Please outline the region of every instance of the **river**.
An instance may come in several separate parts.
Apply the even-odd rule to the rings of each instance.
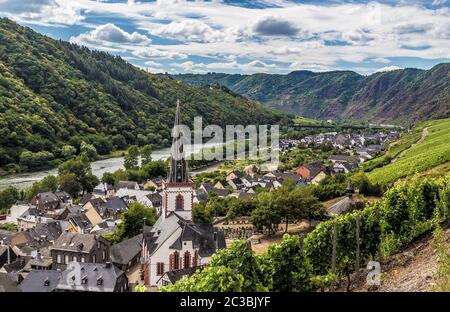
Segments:
[[[20,189],[27,187],[49,175],[57,175],[57,168],[47,170],[9,175],[0,178],[0,189],[10,186],[14,186]],[[91,162],[91,166],[93,174],[100,178],[102,177],[105,172],[113,172],[119,169],[124,169],[124,157],[115,157]],[[194,153],[198,153],[203,148],[210,148],[214,146],[219,146],[220,144],[205,143],[207,144],[194,144],[186,147],[186,157]],[[170,148],[164,148],[162,149],[154,150],[152,154],[152,160],[158,160],[170,158]],[[220,166],[221,162],[196,170],[192,171],[192,175],[202,172],[213,170]]]

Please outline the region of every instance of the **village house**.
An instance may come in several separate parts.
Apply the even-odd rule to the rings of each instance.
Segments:
[[[317,184],[326,177],[330,175],[330,169],[326,166],[319,162],[314,162],[307,164],[296,169],[296,173],[298,174],[305,179],[309,180],[312,184]]]
[[[61,235],[50,248],[51,256],[53,260],[54,268],[65,268],[68,263],[72,261],[96,263],[104,263],[108,261],[109,255],[110,243],[100,236],[92,234],[82,234],[65,232]]]
[[[101,183],[95,187],[94,188],[92,194],[98,197],[105,198],[107,198],[115,195],[115,190],[114,186],[107,183]]]
[[[122,189],[139,190],[140,188],[138,183],[134,181],[119,181],[118,184],[118,190]]]
[[[103,219],[106,219],[111,218],[115,220],[119,219],[122,213],[126,211],[128,209],[128,205],[126,201],[119,197],[115,196],[109,198],[103,203],[98,206],[98,211],[100,215]]]
[[[145,191],[146,190],[153,190],[158,192],[162,191],[163,184],[165,181],[162,177],[158,177],[158,178],[147,180],[143,187]]]

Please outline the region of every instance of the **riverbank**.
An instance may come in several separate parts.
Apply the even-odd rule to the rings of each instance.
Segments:
[[[32,172],[27,172],[2,176],[0,176],[0,189],[3,189],[9,186],[13,186],[19,189],[23,189],[32,185],[33,183],[41,180],[48,175],[57,175],[57,168],[48,169]],[[91,163],[92,173],[99,178],[101,178],[105,172],[113,172],[124,168],[124,157],[120,155],[120,151],[116,151],[115,155],[111,157],[94,161]],[[170,147],[159,149],[152,151],[152,160],[165,160],[170,157]],[[197,153],[203,148],[210,148],[214,146],[218,146],[219,144],[195,144],[186,148],[186,156]],[[214,170],[220,166],[223,162],[219,162],[191,171],[195,174],[211,170]]]

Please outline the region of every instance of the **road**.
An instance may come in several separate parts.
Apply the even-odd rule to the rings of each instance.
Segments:
[[[392,163],[396,162],[399,158],[403,157],[409,150],[422,143],[428,135],[428,127],[426,127],[422,130],[422,134],[421,137],[417,142],[413,144],[407,149],[406,149],[400,153],[394,158],[391,160],[391,164]]]

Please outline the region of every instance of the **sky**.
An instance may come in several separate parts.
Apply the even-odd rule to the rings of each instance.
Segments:
[[[0,16],[8,17],[45,35],[121,56],[129,62],[150,72],[193,73],[219,72],[248,74],[255,73],[288,73],[295,70],[309,70],[317,72],[337,70],[352,70],[364,75],[380,71],[386,71],[410,67],[427,69],[437,64],[450,61],[450,0],[381,0],[377,1],[301,0],[153,0],[32,0],[28,1],[0,0]]]

